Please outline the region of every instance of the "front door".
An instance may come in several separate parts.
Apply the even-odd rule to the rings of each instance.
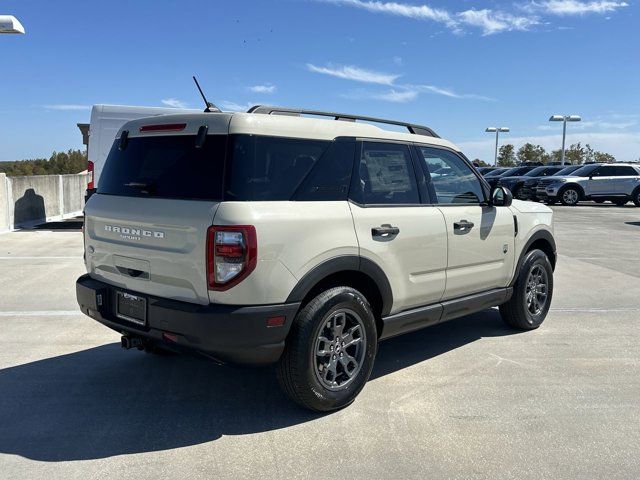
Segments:
[[[440,148],[417,146],[416,150],[430,179],[429,185],[438,207],[445,219],[448,242],[447,277],[444,299],[451,299],[496,288],[506,287],[511,279],[514,267],[514,246],[515,228],[513,215],[509,207],[495,207],[487,205],[482,183],[469,164],[453,151]]]
[[[366,141],[359,144],[355,172],[351,190],[351,208],[361,256],[371,260],[381,267],[389,279],[393,295],[392,313],[440,301],[444,292],[447,261],[447,238],[444,216],[437,207],[421,204],[420,186],[424,187],[423,176],[417,176],[409,145],[371,141]]]

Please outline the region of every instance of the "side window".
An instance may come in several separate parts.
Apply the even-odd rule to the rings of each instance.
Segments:
[[[476,176],[469,165],[454,153],[449,151],[430,147],[416,147],[431,178],[431,183],[435,191],[438,204],[478,204],[484,201],[484,194],[481,182]]]
[[[315,165],[307,177],[298,189],[295,200],[302,201],[331,201],[346,200],[351,180],[355,150],[355,140],[350,139],[338,140],[332,143]]]
[[[613,167],[615,171],[614,175],[617,176],[638,176],[638,174],[634,168],[629,166],[616,166],[614,167]]]
[[[312,169],[327,147],[330,142],[304,139],[247,135],[230,135],[230,153],[228,157],[226,169],[226,185],[225,198],[229,200],[246,201],[267,201],[290,200],[299,185]]]
[[[360,157],[356,167],[358,171],[352,194],[355,200],[365,204],[419,204],[420,202],[417,184],[409,147],[407,145],[375,142],[363,142]]]
[[[592,176],[597,177],[604,177],[613,176],[615,175],[614,171],[615,167],[611,166],[602,166],[594,172]]]

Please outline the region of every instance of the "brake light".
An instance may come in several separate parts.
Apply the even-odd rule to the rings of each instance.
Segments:
[[[186,123],[180,123],[178,124],[165,124],[145,125],[140,127],[139,130],[141,133],[144,132],[170,131],[183,131],[186,127]]]
[[[224,291],[238,284],[254,270],[257,264],[257,238],[255,226],[210,226],[207,233],[207,274],[208,288],[211,290]]]
[[[89,160],[88,163],[88,167],[89,181],[87,187],[89,189],[93,189],[94,187],[94,162],[93,162]]]

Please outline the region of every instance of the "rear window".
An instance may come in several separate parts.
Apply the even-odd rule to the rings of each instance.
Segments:
[[[247,135],[209,135],[201,148],[196,148],[196,136],[154,136],[129,138],[125,148],[119,149],[120,141],[116,140],[107,159],[98,188],[98,193],[123,196],[135,196],[222,201],[273,201],[290,200],[298,192],[296,199],[315,200],[346,199],[352,168],[354,143],[334,142],[334,148],[328,151],[329,141]]]
[[[99,181],[98,194],[205,200],[222,200],[223,171],[227,139],[227,135],[209,135],[202,147],[196,148],[196,135],[173,136],[154,136],[129,138],[125,149],[119,150],[120,141],[116,140],[109,154]]]

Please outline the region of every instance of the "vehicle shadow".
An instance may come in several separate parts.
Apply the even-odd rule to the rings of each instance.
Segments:
[[[323,415],[306,411],[290,402],[279,390],[271,369],[220,367],[207,360],[185,356],[160,357],[139,352],[124,352],[114,343],[0,370],[0,453],[13,454],[40,461],[54,462],[104,458],[124,454],[166,450],[214,441],[224,435],[239,435],[269,431],[315,420]],[[485,337],[505,335],[515,332],[503,326],[495,309],[484,312],[382,343],[372,378],[378,378]]]

